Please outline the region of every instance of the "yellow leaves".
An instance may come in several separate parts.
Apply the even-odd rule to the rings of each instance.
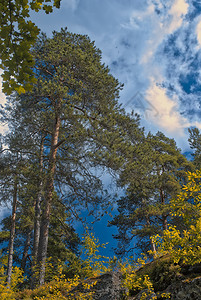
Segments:
[[[89,300],[93,300],[93,296],[94,292],[90,289],[96,284],[96,281],[95,281],[91,283],[86,283],[88,282],[81,283],[80,277],[76,275],[75,277],[71,279],[57,278],[56,280],[42,286],[34,290],[32,296],[34,300],[44,299],[44,300],[48,299],[49,300],[67,300],[65,299],[71,300],[78,299]],[[75,288],[79,285],[83,286],[82,287],[83,292],[80,292],[79,289],[75,291]]]
[[[169,293],[162,293],[161,296],[162,298],[171,299],[171,294]]]
[[[91,283],[87,282],[82,282],[79,276],[77,275],[76,275],[72,278],[65,278],[65,276],[62,272],[62,266],[58,266],[58,273],[51,282],[47,283],[42,286],[37,288],[32,291],[28,290],[21,293],[19,293],[19,298],[22,299],[28,299],[29,295],[29,299],[40,300],[38,299],[49,300],[67,300],[65,299],[72,300],[78,299],[89,300],[93,300],[93,297],[94,291],[91,291],[91,288],[96,284],[96,280]],[[81,289],[77,289],[75,288],[79,286],[78,285],[82,288]]]
[[[152,282],[147,274],[143,275],[138,275],[137,272],[139,269],[145,265],[147,260],[147,256],[143,253],[141,253],[141,257],[138,258],[136,262],[135,260],[134,262],[133,257],[131,257],[123,262],[118,262],[117,267],[120,271],[122,275],[122,287],[123,287],[125,291],[125,295],[128,297],[129,296],[131,291],[137,293],[142,290],[144,289],[148,290],[142,294],[141,299],[146,299],[147,295],[148,296],[152,295],[154,291]],[[146,293],[146,297],[145,296]]]
[[[98,253],[100,248],[106,248],[104,247],[108,244],[100,244],[98,238],[97,240],[93,234],[94,233],[89,233],[87,228],[87,231],[84,237],[82,238],[83,242],[84,251],[85,258],[83,266],[83,269],[87,276],[96,276],[106,271],[106,264],[109,260],[109,258],[96,254]]]
[[[200,234],[201,230],[201,171],[197,170],[196,172],[188,172],[188,183],[183,187],[181,192],[176,198],[171,200],[171,215],[181,218],[181,222],[184,226],[184,229],[179,230],[174,226],[169,226],[169,228],[163,232],[163,236],[158,235],[153,237],[152,238],[158,248],[158,252],[162,254],[167,253],[171,254],[176,264],[180,261],[184,263],[193,264],[201,262],[201,238]]]
[[[196,224],[196,228],[198,232],[200,231],[201,233],[201,217],[197,220]]]
[[[18,92],[19,95],[26,92],[26,90],[21,86],[18,87],[14,89]]]
[[[147,275],[138,276],[135,272],[131,273],[130,273],[127,271],[124,275],[124,277],[122,283],[122,287],[125,288],[125,292],[126,296],[128,296],[130,295],[130,291],[134,292],[138,292],[144,289],[146,289],[149,291],[144,292],[144,297],[142,294],[141,299],[146,299],[147,296],[151,295],[153,292],[154,291],[152,282],[150,280],[149,276]],[[145,295],[145,293],[146,294],[146,298]]]
[[[0,290],[1,300],[15,299],[16,292],[17,290],[17,286],[24,281],[23,272],[20,268],[16,267],[13,268],[11,280],[11,285],[9,286],[7,286],[6,279],[6,268],[2,262],[1,261],[0,270]]]

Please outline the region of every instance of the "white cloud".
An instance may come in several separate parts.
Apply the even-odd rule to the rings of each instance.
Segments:
[[[155,109],[150,112],[149,113],[149,119],[167,132],[172,134],[176,133],[176,134],[181,136],[184,135],[184,129],[189,126],[189,123],[187,119],[181,116],[180,112],[179,114],[178,99],[174,99],[177,97],[175,97],[172,99],[167,96],[166,91],[165,89],[160,86],[158,86],[153,78],[151,78],[151,82],[152,82],[146,94],[146,99],[152,104]]]
[[[197,39],[200,46],[201,46],[201,20],[199,17],[199,21],[196,28]]]
[[[2,72],[0,72],[0,104],[3,105],[6,103],[6,97],[4,93],[2,91],[2,80],[1,76]],[[6,129],[4,125],[3,127],[0,123],[0,133],[4,133]]]
[[[169,11],[170,16],[171,14],[172,19],[168,27],[169,34],[175,31],[177,29],[182,25],[183,17],[184,16],[187,14],[188,10],[189,4],[187,4],[185,0],[175,0],[172,6]]]

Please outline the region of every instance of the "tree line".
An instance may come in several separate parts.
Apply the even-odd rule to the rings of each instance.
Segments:
[[[199,130],[195,128],[190,129],[189,142],[195,152],[193,161],[188,161],[178,148],[174,140],[159,132],[155,135],[148,133],[140,126],[139,115],[126,113],[118,102],[120,90],[124,87],[110,73],[109,68],[102,63],[101,52],[87,36],[69,33],[65,28],[59,32],[54,31],[51,39],[42,33],[30,51],[35,63],[32,68],[35,80],[32,90],[24,93],[13,92],[8,98],[5,108],[1,108],[1,122],[8,124],[9,131],[1,137],[0,168],[0,196],[1,204],[8,203],[12,211],[11,216],[3,218],[0,239],[2,246],[2,257],[7,256],[7,283],[10,285],[13,265],[19,265],[27,275],[29,286],[43,285],[45,281],[45,270],[48,257],[56,265],[60,259],[66,265],[73,259],[79,259],[79,249],[80,239],[73,226],[73,221],[82,218],[82,213],[86,212],[96,218],[106,213],[113,201],[117,201],[118,212],[109,225],[118,227],[118,233],[115,237],[119,242],[116,252],[120,257],[133,249],[129,246],[134,238],[138,241],[136,246],[146,252],[151,249],[155,251],[155,241],[149,238],[168,229],[168,224],[180,223],[170,215],[170,199],[180,192],[187,179],[186,172],[195,170],[199,165],[201,137]],[[105,189],[100,176],[100,172],[110,172],[117,187],[124,188],[124,196],[118,198]]]

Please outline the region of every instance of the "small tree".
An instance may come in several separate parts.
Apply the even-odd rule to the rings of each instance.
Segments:
[[[157,235],[152,238],[155,240],[158,250],[157,248],[159,254],[164,254],[168,253],[173,258],[175,263],[181,262],[179,263],[189,264],[193,265],[201,262],[201,237],[200,233],[201,229],[201,171],[197,171],[192,173],[188,171],[188,180],[187,184],[183,186],[182,191],[175,198],[171,199],[170,205],[171,207],[171,213],[172,217],[176,219],[175,226],[169,226],[167,230],[164,231],[162,236]]]

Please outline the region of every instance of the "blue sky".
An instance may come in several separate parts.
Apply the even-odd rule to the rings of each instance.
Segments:
[[[120,100],[128,112],[133,109],[141,115],[143,125],[147,131],[155,132],[159,130],[163,132],[168,136],[174,138],[183,151],[189,150],[187,128],[191,126],[196,126],[201,129],[201,97],[201,71],[199,67],[201,63],[201,1],[185,0],[79,0],[62,0],[60,9],[49,15],[42,13],[33,13],[32,18],[41,29],[49,35],[54,30],[58,30],[62,27],[68,27],[69,31],[88,35],[102,51],[102,59],[109,67],[112,73],[124,86]],[[0,103],[4,103],[5,97],[1,93]]]
[[[52,30],[59,30],[66,25],[70,31],[88,35],[102,51],[103,60],[109,67],[113,75],[119,79],[124,85],[120,100],[129,112],[132,108],[141,114],[143,124],[147,131],[155,132],[160,130],[170,137],[174,137],[181,148],[185,151],[188,147],[187,138],[188,138],[187,129],[190,125],[201,128],[200,114],[201,72],[198,67],[201,61],[201,1],[185,0],[106,0],[62,0],[61,8],[50,15],[41,14],[34,14],[33,18],[40,28],[50,35]]]

